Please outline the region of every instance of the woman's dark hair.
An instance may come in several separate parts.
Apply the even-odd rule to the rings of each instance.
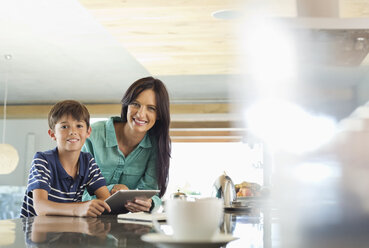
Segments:
[[[165,194],[168,183],[169,177],[168,178],[171,150],[171,142],[169,134],[170,117],[169,102],[169,95],[163,82],[158,79],[151,77],[145,77],[134,82],[127,90],[121,101],[122,105],[121,118],[123,122],[127,122],[127,115],[128,107],[138,96],[142,92],[149,89],[153,90],[155,93],[157,108],[157,119],[153,127],[148,131],[150,135],[156,137],[158,146],[157,162],[156,166],[156,170],[158,185],[159,190],[160,188],[160,198]]]

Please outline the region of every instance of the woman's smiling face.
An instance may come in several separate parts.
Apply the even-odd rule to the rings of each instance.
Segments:
[[[147,89],[140,93],[135,100],[131,102],[128,106],[127,117],[127,123],[132,130],[141,133],[145,133],[153,127],[156,121],[157,117],[157,109],[155,92],[151,89]]]

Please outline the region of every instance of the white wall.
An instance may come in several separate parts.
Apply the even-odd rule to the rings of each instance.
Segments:
[[[170,178],[166,197],[175,192],[179,189],[185,191],[195,191],[208,196],[211,192],[213,183],[224,171],[233,179],[234,183],[239,183],[245,180],[262,184],[263,182],[262,170],[254,167],[255,162],[262,160],[262,148],[256,147],[253,149],[246,145],[241,143],[173,143],[172,155],[170,171]],[[14,146],[17,150],[19,154],[19,162],[18,166],[14,172],[8,175],[0,175],[0,185],[7,185],[26,186],[28,174],[33,155],[38,151],[44,151],[54,148],[57,144],[47,135],[48,126],[47,119],[19,119],[19,120],[6,120],[6,133],[5,142]],[[3,123],[0,119],[0,132],[3,127]]]
[[[6,121],[6,126],[5,143],[9,144],[15,147],[19,155],[19,162],[17,168],[11,174],[5,175],[0,175],[0,185],[14,185],[23,186],[27,184],[27,179],[31,162],[34,155],[37,151],[42,151],[50,149],[56,146],[55,142],[47,135],[48,128],[47,119],[10,119]],[[3,119],[0,119],[0,142],[2,141]]]

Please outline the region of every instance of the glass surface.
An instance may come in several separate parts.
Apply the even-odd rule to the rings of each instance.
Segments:
[[[141,240],[142,235],[155,232],[151,222],[129,222],[118,219],[113,216],[97,218],[89,218],[46,216],[38,216],[32,218],[5,220],[0,220],[0,246],[9,248],[14,247],[20,248],[25,247],[82,247],[86,246],[93,247],[158,247],[155,245]],[[271,212],[258,209],[247,212],[226,212],[222,223],[220,227],[220,233],[230,234],[239,238],[222,247],[243,248],[247,247],[260,248],[265,247],[267,248],[279,246],[272,246],[275,238],[278,245],[278,239],[272,231],[277,224],[271,217]]]

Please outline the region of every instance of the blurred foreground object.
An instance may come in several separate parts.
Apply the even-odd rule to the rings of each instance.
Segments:
[[[369,241],[369,197],[367,191],[369,187],[369,103],[358,108],[348,117],[339,122],[339,130],[328,144],[315,151],[301,155],[283,154],[276,155],[276,164],[278,168],[276,200],[281,208],[281,220],[283,247],[311,247],[328,248],[332,247],[339,248],[353,247],[357,248],[366,247]]]
[[[369,187],[369,151],[369,102],[364,105],[357,108],[348,118],[344,119],[340,122],[340,130],[331,146],[327,148],[326,153],[331,153],[336,155],[342,167],[342,187],[341,191],[344,198],[343,204],[348,207],[347,212],[354,212],[350,214],[350,216],[358,214],[367,216],[369,219],[369,197],[367,191]]]

